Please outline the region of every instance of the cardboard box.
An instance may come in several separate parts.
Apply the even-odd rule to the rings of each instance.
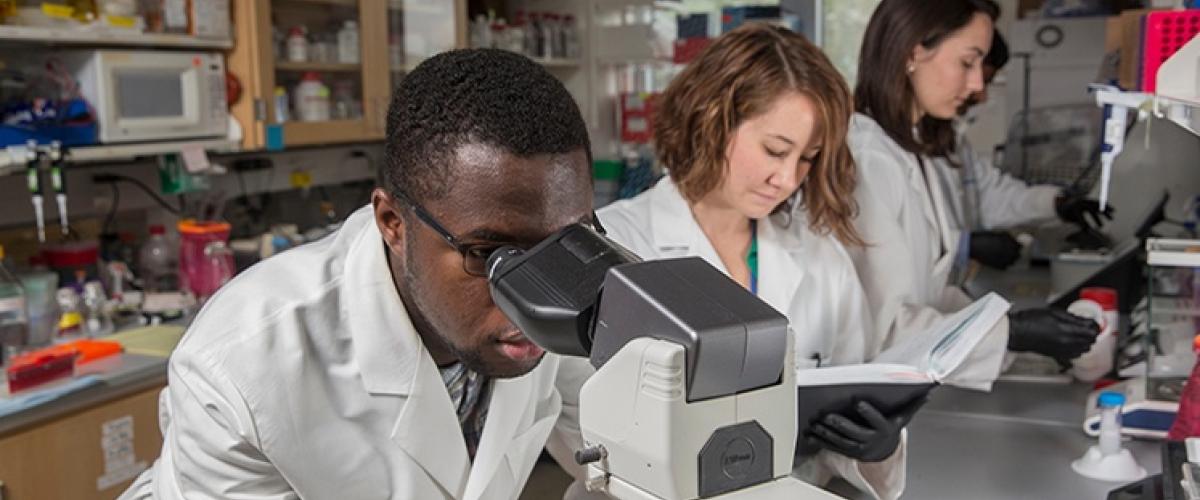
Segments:
[[[1141,51],[1143,38],[1143,25],[1145,14],[1152,11],[1151,9],[1134,9],[1122,12],[1118,19],[1118,25],[1116,29],[1119,30],[1120,48],[1118,74],[1120,87],[1126,90],[1141,90],[1140,78],[1141,68]]]

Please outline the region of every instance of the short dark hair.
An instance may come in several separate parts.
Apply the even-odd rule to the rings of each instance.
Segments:
[[[583,150],[591,157],[587,128],[577,105],[562,83],[538,64],[521,55],[497,49],[466,49],[444,52],[426,60],[406,76],[393,93],[388,115],[384,164],[379,173],[379,184],[393,196],[406,196],[417,201],[444,198],[451,185],[449,161],[461,145],[476,143],[494,147],[519,157],[543,154],[560,154]]]
[[[947,157],[953,163],[958,163],[952,156],[956,149],[956,139],[951,121],[925,116],[918,124],[918,134],[913,134],[912,111],[916,96],[907,72],[907,62],[917,45],[933,50],[952,34],[970,23],[974,15],[982,13],[994,22],[999,16],[1000,9],[993,0],[883,0],[874,12],[868,24],[859,59],[858,79],[854,94],[856,110],[873,118],[888,135],[905,150],[913,154]]]
[[[992,44],[990,49],[983,61],[983,65],[990,67],[998,71],[1004,67],[1008,62],[1010,58],[1009,49],[1005,40],[999,30],[995,30],[993,34]]]

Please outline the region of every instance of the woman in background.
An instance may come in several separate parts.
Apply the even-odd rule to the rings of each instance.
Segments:
[[[610,237],[646,259],[700,256],[788,317],[794,336],[797,377],[803,377],[802,370],[824,366],[865,362],[865,334],[872,329],[862,290],[845,246],[861,244],[853,225],[854,163],[844,140],[852,111],[848,87],[824,55],[800,35],[771,25],[749,24],[722,35],[674,80],[659,101],[655,121],[655,149],[670,175],[638,197],[611,205],[597,212]],[[849,415],[828,415],[801,439],[807,442],[797,460],[797,476],[820,485],[836,474],[877,498],[898,498],[905,480],[902,424],[920,403],[890,416],[864,402]]]
[[[850,250],[876,322],[876,333],[867,348],[869,358],[910,335],[920,334],[972,302],[950,277],[959,253],[960,238],[938,181],[937,162],[958,163],[952,118],[972,94],[983,90],[982,62],[990,49],[998,7],[992,0],[883,0],[870,19],[862,48],[855,98],[856,115],[852,118],[848,140],[859,170],[855,195],[860,211],[854,225],[867,244]],[[1058,310],[1040,309],[1015,312],[997,322],[965,363],[944,382],[987,391],[1002,368],[1006,350],[1039,352],[1065,364],[1087,351],[1099,330],[1095,323]]]

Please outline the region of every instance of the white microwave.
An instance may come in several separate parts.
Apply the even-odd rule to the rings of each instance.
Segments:
[[[140,142],[225,136],[229,126],[224,63],[220,53],[120,50],[60,51],[59,58],[76,79],[82,95],[91,106],[98,125],[98,135],[101,143]]]

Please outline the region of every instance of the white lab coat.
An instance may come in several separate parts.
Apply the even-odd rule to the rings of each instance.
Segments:
[[[516,499],[553,429],[556,452],[579,444],[576,409],[564,407],[555,383],[562,359],[549,354],[533,372],[519,378],[495,381],[486,422],[475,461],[470,462],[456,414],[439,371],[418,336],[393,285],[382,239],[369,206],[354,213],[334,235],[267,260],[232,281],[206,305],[175,351],[169,364],[169,385],[160,396],[160,423],[164,438],[163,452],[155,464],[138,478],[122,498],[193,499],[333,499]]]
[[[860,211],[854,225],[868,245],[850,250],[875,320],[876,334],[867,349],[869,359],[908,336],[924,332],[972,302],[961,289],[950,284],[950,275],[958,249],[960,231],[954,227],[947,209],[947,196],[943,193],[932,161],[904,150],[870,117],[858,113],[852,119],[848,142],[858,167],[858,184],[855,195]],[[964,363],[942,382],[953,385],[987,391],[1000,372],[1006,352],[1008,323],[1006,318],[995,325]]]
[[[774,216],[758,223],[758,296],[788,317],[795,339],[796,370],[816,367],[818,356],[823,366],[862,363],[865,359],[864,334],[871,330],[869,313],[852,264],[844,248],[831,236],[817,235],[810,229],[802,209],[797,209],[790,225],[784,225],[782,216]],[[718,269],[728,273],[720,258],[694,218],[687,203],[670,179],[665,178],[648,191],[635,198],[614,203],[598,211],[598,216],[611,238],[645,259],[699,256]],[[892,457],[880,463],[860,463],[838,454],[822,451],[816,458],[797,465],[797,474],[810,483],[823,484],[835,473],[877,498],[895,499],[904,489],[906,445],[902,445]]]
[[[990,161],[977,153],[965,135],[965,125],[958,121],[956,125],[958,140],[958,156],[961,167],[956,167],[943,158],[934,159],[941,187],[948,200],[948,208],[956,228],[962,230],[1001,229],[1056,220],[1055,200],[1061,192],[1061,188],[1050,185],[1030,185],[1003,172]]]

